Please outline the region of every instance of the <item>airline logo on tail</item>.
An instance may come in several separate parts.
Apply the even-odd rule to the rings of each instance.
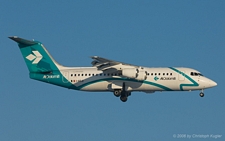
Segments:
[[[26,57],[26,59],[28,59],[29,61],[33,61],[32,64],[38,64],[39,61],[44,57],[38,51],[32,51],[33,52],[33,54],[31,54]],[[34,54],[34,55],[33,55]],[[33,60],[34,60],[34,61]]]

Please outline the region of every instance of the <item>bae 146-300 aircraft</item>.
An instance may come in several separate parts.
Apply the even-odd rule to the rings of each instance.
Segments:
[[[153,93],[156,91],[185,91],[200,90],[200,96],[203,97],[204,95],[203,91],[204,89],[213,87],[217,85],[217,83],[204,76],[198,71],[190,68],[176,67],[155,68],[151,68],[133,65],[111,60],[96,56],[90,57],[93,59],[92,63],[92,67],[66,67],[61,65],[56,62],[48,52],[41,42],[32,40],[28,40],[20,38],[16,36],[8,37],[19,44],[18,45],[26,64],[29,70],[29,74],[30,78],[40,81],[71,89],[84,91],[97,92],[105,92],[109,91],[113,93],[116,97],[120,97],[120,101],[126,102],[128,98],[131,94],[131,92],[139,91],[147,93]]]

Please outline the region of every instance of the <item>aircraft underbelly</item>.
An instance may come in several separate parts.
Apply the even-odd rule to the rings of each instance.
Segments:
[[[127,80],[114,80],[100,81],[94,80],[90,81],[95,83],[84,82],[80,88],[80,90],[89,91],[113,91],[116,89],[122,89],[123,87],[123,83],[125,83],[125,90],[128,91],[176,91],[185,90],[183,91],[189,90],[193,90],[196,88],[197,90],[197,87],[194,87],[186,85],[190,83],[189,81],[185,80],[179,81],[181,80],[165,80],[151,81],[153,80],[138,81],[133,79],[129,79]]]
[[[135,81],[137,82],[129,81],[103,81],[101,82],[95,83],[87,85],[88,86],[82,87],[81,91],[82,90],[87,91],[112,91],[116,89],[122,89],[123,85],[124,82],[125,84],[125,90],[128,91],[157,91],[174,90],[179,90],[179,87],[175,82],[171,83],[154,83],[147,81]]]
[[[145,88],[145,87],[142,83],[138,82],[122,81],[104,81],[100,82],[88,85],[88,86],[82,88],[81,90],[88,91],[114,91],[114,89],[122,89],[123,87],[123,83],[125,83],[125,90],[127,91],[140,90],[144,90]]]
[[[101,82],[100,82],[88,85],[82,88],[81,89],[81,90],[88,91],[108,91],[109,90],[108,87],[108,83],[103,81]]]

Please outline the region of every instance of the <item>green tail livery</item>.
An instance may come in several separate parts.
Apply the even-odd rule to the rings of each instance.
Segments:
[[[19,48],[30,73],[29,74],[31,79],[33,79],[49,83],[57,85],[64,87],[70,87],[73,85],[69,85],[66,83],[62,83],[62,81],[58,79],[64,77],[59,70],[58,67],[60,67],[60,66],[51,56],[45,48],[41,42],[37,41],[31,41],[27,40],[14,36],[12,37],[8,37],[18,43]]]

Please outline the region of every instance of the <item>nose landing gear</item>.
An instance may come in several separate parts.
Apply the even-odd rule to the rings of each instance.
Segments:
[[[204,93],[202,92],[198,95],[200,95],[200,97],[204,97]]]
[[[203,88],[202,90],[199,95],[201,96],[199,97],[204,97]]]

